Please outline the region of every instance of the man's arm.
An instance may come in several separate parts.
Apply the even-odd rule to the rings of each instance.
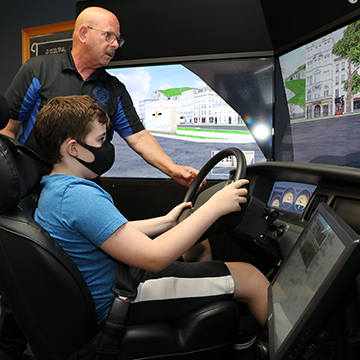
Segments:
[[[167,156],[154,137],[146,130],[143,130],[139,132],[126,137],[124,137],[129,146],[142,157],[147,162],[161,171],[179,183],[189,187],[199,171],[191,167],[178,165],[173,162],[171,158]]]
[[[4,129],[0,131],[0,134],[2,134],[12,138],[15,139],[17,135],[21,125],[22,121],[11,119],[9,119],[9,121],[7,125]]]

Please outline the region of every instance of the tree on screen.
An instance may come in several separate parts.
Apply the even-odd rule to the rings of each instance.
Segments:
[[[346,112],[349,113],[351,112],[351,106],[352,94],[354,90],[356,93],[360,86],[359,81],[359,77],[357,71],[360,66],[360,20],[347,26],[344,32],[343,36],[334,46],[332,52],[335,56],[342,57],[346,59],[348,63],[348,78],[344,85],[344,89],[346,92]]]

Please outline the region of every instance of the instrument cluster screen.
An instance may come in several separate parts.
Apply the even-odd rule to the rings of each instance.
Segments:
[[[276,208],[280,210],[284,210],[299,214],[302,214],[316,188],[316,185],[293,182],[277,181],[279,182],[275,182],[268,202],[268,206]]]

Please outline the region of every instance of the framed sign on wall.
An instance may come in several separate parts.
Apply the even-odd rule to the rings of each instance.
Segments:
[[[22,30],[22,61],[23,63],[30,58],[35,56],[42,55],[52,54],[66,51],[72,45],[72,35],[74,28],[75,21],[70,21],[25,29]]]

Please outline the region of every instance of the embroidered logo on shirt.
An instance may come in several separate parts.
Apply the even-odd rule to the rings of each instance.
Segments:
[[[96,87],[93,92],[93,93],[95,96],[97,101],[100,105],[105,106],[110,97],[109,94],[108,90],[102,87]]]

